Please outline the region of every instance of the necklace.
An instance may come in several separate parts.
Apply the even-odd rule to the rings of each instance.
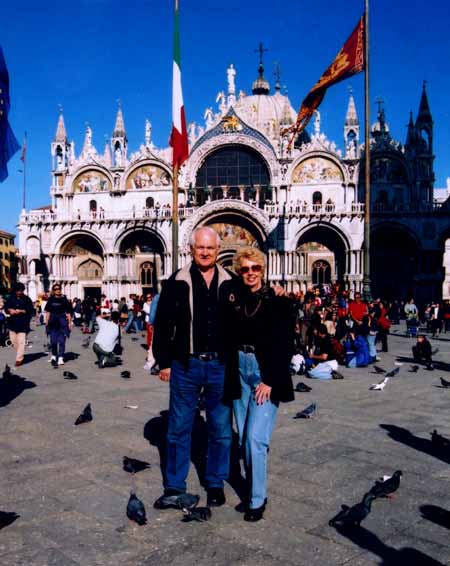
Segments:
[[[247,305],[244,305],[244,312],[246,316],[246,317],[250,318],[254,316],[256,314],[260,307],[262,302],[262,299],[259,299],[259,300],[254,310],[254,311],[249,314],[247,311]]]

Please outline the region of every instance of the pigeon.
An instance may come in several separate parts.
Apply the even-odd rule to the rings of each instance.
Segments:
[[[134,474],[140,471],[150,468],[150,463],[136,459],[130,458],[125,456],[123,459],[123,470],[130,473]]]
[[[307,419],[312,418],[315,414],[317,409],[317,405],[316,402],[313,402],[303,410],[297,413],[293,418],[296,419]]]
[[[295,390],[295,391],[300,393],[304,393],[312,391],[312,388],[306,384],[302,382],[299,382],[296,387]]]
[[[437,449],[438,450],[446,450],[450,448],[450,439],[447,438],[437,433],[437,430],[434,430],[431,434],[431,440],[433,448]]]
[[[129,500],[127,506],[126,512],[127,516],[131,521],[135,521],[139,526],[145,525],[147,522],[145,507],[143,503],[136,495],[134,491],[131,491]]]
[[[78,425],[89,422],[93,420],[92,412],[90,403],[88,403],[88,405],[84,408],[83,412],[79,415],[74,424]]]
[[[369,387],[369,390],[375,390],[382,391],[385,387],[389,380],[389,377],[387,377],[379,383],[373,384]]]
[[[440,379],[442,387],[446,388],[450,388],[450,382],[441,377]]]
[[[130,339],[134,342],[138,341],[140,339],[137,337],[133,337]]]
[[[417,373],[419,369],[419,366],[417,365],[413,365],[411,367],[410,365],[410,369],[409,372],[412,373]]]
[[[351,507],[344,505],[341,506],[341,511],[329,521],[329,525],[334,527],[341,528],[360,526],[361,522],[370,514],[372,501],[376,499],[376,496],[369,492],[364,495],[364,496],[361,502]]]
[[[0,511],[0,530],[5,527],[10,525],[11,524],[17,519],[21,516],[14,512],[12,512]]]
[[[211,509],[208,507],[194,507],[196,508],[183,510],[184,514],[183,518],[183,522],[189,522],[193,521],[204,522],[211,518]]]
[[[81,343],[82,347],[86,349],[89,348],[90,343],[91,339],[91,336],[89,336]]]
[[[381,374],[386,373],[386,370],[385,370],[379,366],[375,365],[374,364],[373,368],[377,374]]]
[[[131,378],[131,374],[130,371],[126,370],[122,371],[120,375],[121,375],[122,378],[127,379]]]
[[[400,484],[400,479],[402,475],[402,471],[397,470],[390,478],[384,481],[376,481],[374,485],[369,492],[378,498],[383,497],[389,497],[399,488]]]
[[[76,380],[79,378],[75,374],[69,371],[64,371],[63,373],[64,379],[71,380]]]
[[[394,377],[399,373],[400,369],[401,368],[397,367],[390,371],[391,372],[386,373],[386,377],[390,377],[388,378]]]
[[[177,503],[180,509],[184,512],[190,511],[196,507],[200,499],[200,495],[195,495],[188,493],[181,493],[177,499]]]
[[[12,375],[10,366],[7,364],[6,363],[2,376],[5,379],[7,379],[11,377]]]

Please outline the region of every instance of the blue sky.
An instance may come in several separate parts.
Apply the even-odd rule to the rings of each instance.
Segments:
[[[86,121],[92,126],[94,146],[103,151],[105,136],[112,133],[117,106],[117,99],[121,98],[131,152],[143,142],[145,118],[152,121],[154,143],[158,146],[167,146],[171,122],[172,20],[173,0],[73,0],[69,2],[24,0],[4,3],[0,25],[0,40],[10,72],[12,106],[10,121],[21,144],[24,130],[28,131],[27,190],[27,209],[49,203],[50,167],[50,144],[55,133],[59,104],[63,106],[69,138],[75,141],[77,155],[81,149]],[[261,40],[269,50],[265,56],[266,78],[274,85],[273,64],[278,61],[282,70],[282,79],[295,109],[332,60],[354,27],[363,10],[363,0],[334,0],[281,2],[269,0],[180,0],[183,86],[187,120],[201,122],[205,106],[215,106],[216,93],[226,88],[226,68],[232,62],[237,70],[236,87],[249,93],[256,74],[258,59],[254,51]],[[423,80],[428,80],[428,94],[435,125],[434,136],[436,187],[443,187],[450,172],[450,112],[449,103],[450,77],[450,44],[448,40],[449,0],[371,0],[371,84],[372,122],[375,118],[376,97],[383,97],[388,122],[393,137],[404,143],[410,108],[417,113]],[[342,131],[348,97],[348,85],[352,85],[360,118],[363,119],[363,74],[330,89],[321,107],[322,130],[342,148]],[[10,177],[1,185],[0,228],[14,232],[21,206],[22,180],[19,153],[9,163]]]

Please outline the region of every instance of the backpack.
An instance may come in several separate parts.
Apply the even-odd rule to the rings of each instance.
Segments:
[[[346,356],[345,349],[343,345],[339,340],[335,338],[331,338],[331,342],[335,358],[340,365],[345,365],[345,360]]]

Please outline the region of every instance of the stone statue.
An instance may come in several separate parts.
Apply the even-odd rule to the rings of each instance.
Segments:
[[[206,127],[206,129],[210,129],[213,123],[213,111],[211,107],[207,107],[205,111],[204,116]]]
[[[121,147],[119,146],[117,146],[114,153],[115,161],[115,166],[117,167],[121,167],[122,165],[122,154]]]
[[[235,79],[236,71],[234,68],[233,64],[230,64],[230,65],[227,70],[228,88],[228,94],[235,94]]]
[[[147,119],[146,118],[145,125],[145,144],[148,148],[151,144],[151,133],[152,129],[151,122]]]
[[[321,119],[320,112],[317,110],[315,110],[314,115],[315,113],[314,126],[314,131],[315,135],[319,135],[320,133],[320,123]]]
[[[196,126],[195,122],[191,122],[188,127],[188,136],[189,144],[192,145],[195,143],[196,139]]]
[[[241,100],[246,97],[246,94],[244,90],[240,90],[239,93],[239,100]]]
[[[219,102],[219,108],[222,115],[225,113],[226,109],[226,100],[225,93],[222,91],[218,93],[216,98],[216,102]]]

